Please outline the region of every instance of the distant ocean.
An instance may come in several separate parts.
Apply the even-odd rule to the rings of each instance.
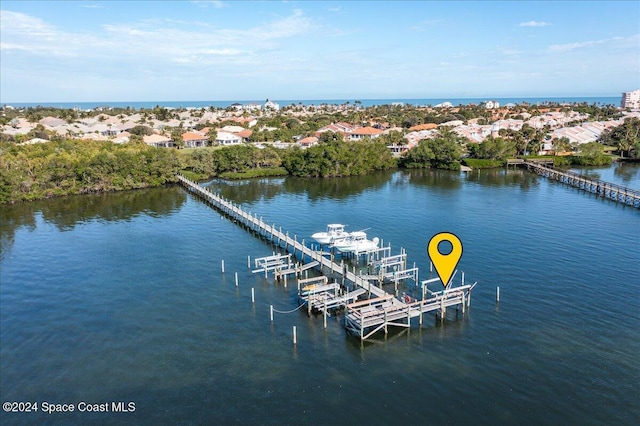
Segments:
[[[449,102],[456,106],[460,105],[477,104],[489,100],[496,100],[502,105],[509,103],[519,104],[526,102],[533,105],[537,105],[551,102],[556,103],[581,103],[618,106],[620,102],[620,96],[611,96],[607,97],[542,97],[498,98],[435,98],[413,99],[324,99],[302,100],[273,100],[281,106],[285,106],[293,104],[301,104],[306,106],[323,104],[336,105],[347,103],[353,104],[358,100],[364,107],[397,103],[408,104],[416,106],[433,106],[445,102]],[[53,102],[19,103],[3,103],[3,105],[10,105],[14,107],[30,107],[43,106],[67,109],[74,108],[85,110],[101,107],[113,107],[124,108],[129,107],[133,109],[152,108],[158,106],[172,108],[207,108],[211,106],[219,108],[225,108],[235,103],[245,104],[252,103],[264,104],[265,100],[247,100],[241,101],[229,100],[227,101],[140,101],[96,102]]]

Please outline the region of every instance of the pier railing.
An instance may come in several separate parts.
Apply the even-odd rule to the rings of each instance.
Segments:
[[[620,202],[640,209],[640,191],[613,183],[597,179],[593,179],[586,176],[568,171],[563,171],[535,162],[525,160],[518,162],[513,161],[509,164],[526,166],[528,170],[532,171],[542,176],[594,194],[598,196]]]

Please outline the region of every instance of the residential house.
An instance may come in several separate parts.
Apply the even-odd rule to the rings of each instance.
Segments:
[[[308,148],[312,146],[316,145],[320,142],[319,141],[318,137],[314,136],[309,136],[311,137],[306,137],[299,140],[297,142],[298,145],[303,148]]]
[[[409,132],[426,130],[430,130],[438,128],[437,124],[433,123],[426,123],[424,124],[416,125],[409,128],[408,130]]]
[[[242,138],[239,136],[233,133],[222,131],[218,131],[216,138],[216,143],[220,145],[226,146],[242,144]]]
[[[174,145],[173,141],[169,138],[165,136],[156,134],[148,135],[143,136],[143,141],[151,146],[158,147],[173,147]]]
[[[186,132],[182,134],[182,136],[184,147],[187,148],[206,147],[208,144],[208,138],[206,135],[199,132]]]
[[[371,127],[358,127],[352,131],[349,135],[349,141],[357,141],[366,138],[374,139],[380,136],[383,132],[382,130]]]
[[[241,137],[243,142],[249,142],[249,138],[252,136],[253,132],[252,130],[247,129],[243,129],[243,130],[239,132],[235,132],[236,135],[240,137]]]
[[[347,140],[350,133],[358,127],[349,123],[341,122],[337,123],[333,123],[318,129],[315,133],[316,136],[319,137],[324,133],[329,131],[342,134]]]

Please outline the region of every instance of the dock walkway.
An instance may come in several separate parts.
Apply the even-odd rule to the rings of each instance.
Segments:
[[[231,217],[257,233],[280,244],[284,244],[285,250],[291,251],[294,257],[298,253],[311,259],[322,269],[327,269],[332,273],[344,276],[344,278],[374,295],[380,297],[386,295],[385,291],[356,273],[350,270],[344,265],[340,265],[325,257],[321,251],[312,250],[301,242],[295,237],[291,238],[288,232],[283,233],[281,229],[276,229],[275,224],[270,225],[264,222],[262,218],[245,211],[238,205],[215,194],[178,174],[178,179],[187,189],[196,194],[227,215]]]
[[[520,160],[508,160],[508,165],[515,165],[523,166],[539,175],[549,178],[584,191],[592,193],[598,196],[626,204],[640,209],[640,191],[620,185],[596,179],[592,179],[586,176],[571,172],[559,170],[539,162]]]

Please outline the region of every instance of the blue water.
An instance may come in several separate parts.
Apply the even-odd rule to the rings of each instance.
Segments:
[[[225,108],[235,103],[247,104],[252,103],[264,104],[265,100],[226,100],[224,101],[151,101],[87,102],[52,102],[30,103],[9,103],[15,107],[26,107],[45,106],[59,108],[78,108],[82,110],[92,109],[98,107],[117,107],[124,108],[129,107],[134,109],[151,108],[158,106],[176,108],[206,108],[210,107]],[[454,106],[473,104],[478,104],[491,99],[487,98],[425,98],[423,99],[326,99],[306,100],[273,100],[282,106],[302,104],[306,106],[326,104],[331,105],[339,105],[347,103],[354,105],[357,100],[365,107],[389,104],[397,102],[419,106],[435,105],[445,102],[451,102]],[[520,103],[527,102],[533,105],[551,102],[558,103],[581,103],[618,106],[620,102],[620,96],[599,97],[554,97],[524,97],[502,98],[490,98],[498,101],[502,105],[509,103]]]
[[[249,271],[246,258],[269,255],[275,249],[178,187],[59,199],[1,208],[0,295],[0,400],[69,403],[135,402],[134,413],[2,413],[2,424],[334,424],[503,424],[524,425],[597,424],[635,425],[640,417],[640,337],[640,210],[601,199],[526,172],[500,169],[466,174],[434,170],[384,172],[364,177],[322,180],[285,178],[233,182],[213,181],[208,186],[302,239],[333,221],[348,224],[348,230],[363,229],[391,244],[395,254],[402,246],[420,269],[420,279],[429,278],[426,244],[435,232],[454,231],[464,243],[464,253],[458,268],[465,271],[467,281],[478,281],[466,315],[450,310],[443,324],[428,314],[422,327],[415,321],[410,331],[393,331],[364,344],[345,333],[340,316],[331,316],[324,330],[322,317],[298,311],[269,320],[269,304],[284,312],[297,307],[294,282],[287,287]],[[637,164],[620,176],[613,168],[598,171],[628,178],[638,187]],[[292,328],[298,327],[298,345],[292,346]],[[416,292],[410,280],[400,291]],[[496,286],[501,289],[501,302],[495,303]],[[249,298],[254,287],[256,303]]]

